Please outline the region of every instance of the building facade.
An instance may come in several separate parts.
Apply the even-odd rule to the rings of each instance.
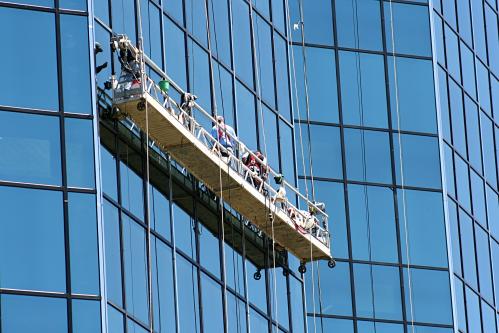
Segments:
[[[224,332],[487,333],[498,332],[499,288],[499,37],[498,0],[316,0],[74,0],[0,0],[0,29],[4,42],[0,58],[5,73],[0,83],[0,199],[3,215],[0,221],[0,332],[134,332]],[[284,251],[272,256],[272,243],[229,206],[221,204],[204,186],[144,135],[132,122],[109,119],[110,95],[104,84],[112,74],[119,75],[120,65],[109,46],[111,34],[125,34],[136,44],[142,35],[144,52],[157,66],[146,71],[156,81],[166,72],[183,90],[195,93],[202,108],[224,117],[248,146],[266,153],[270,164],[309,198],[325,202],[332,234],[332,252],[338,263],[333,270],[324,262],[309,263],[304,276],[297,271],[299,260]],[[169,93],[179,101],[180,93],[172,89]]]

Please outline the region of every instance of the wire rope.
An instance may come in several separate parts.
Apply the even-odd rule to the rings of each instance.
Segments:
[[[415,333],[414,320],[413,297],[410,257],[409,244],[408,230],[406,200],[404,164],[402,153],[402,142],[400,124],[400,112],[399,99],[398,82],[395,45],[394,22],[392,0],[389,0],[390,16],[391,42],[393,62],[394,83],[396,112],[397,116],[397,128],[399,149],[400,173],[401,180],[402,200],[404,226],[407,266],[409,297],[411,320],[411,328],[412,333]]]

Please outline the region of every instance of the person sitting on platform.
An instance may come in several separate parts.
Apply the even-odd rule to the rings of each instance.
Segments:
[[[219,145],[215,144],[213,146],[213,151],[219,151],[220,154],[228,163],[230,154],[234,154],[234,141],[237,137],[234,129],[230,125],[226,125],[222,116],[217,116],[216,120],[217,122],[212,128],[211,132],[211,136],[216,139],[219,143]]]
[[[261,192],[263,192],[263,184],[266,180],[268,176],[268,170],[266,157],[259,151],[256,151],[251,154],[248,152],[244,153],[242,157],[242,162],[249,170],[245,172],[245,179],[249,181],[256,188]]]

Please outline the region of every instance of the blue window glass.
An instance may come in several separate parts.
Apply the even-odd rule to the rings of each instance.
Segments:
[[[222,302],[222,298],[221,287],[214,281],[206,275],[202,273],[201,281],[202,287],[203,313],[203,332],[210,333],[216,333],[224,331],[224,316]]]
[[[282,0],[272,0],[272,17],[273,23],[275,27],[283,32],[285,32],[286,27],[285,18],[286,16],[284,4]]]
[[[225,276],[226,282],[228,287],[232,288],[237,294],[244,295],[245,289],[244,280],[243,263],[243,259],[241,254],[239,253],[232,247],[226,243],[225,246],[225,269],[226,273]],[[236,242],[240,242],[242,239],[241,235],[234,231],[232,226],[225,226],[225,231],[229,233],[230,237],[225,238],[233,243]]]
[[[398,324],[385,323],[381,322],[376,322],[358,321],[357,324],[358,329],[358,333],[370,333],[374,332],[381,333],[403,333],[404,329],[402,325]]]
[[[486,46],[486,42],[485,25],[483,13],[483,1],[472,1],[471,11],[473,26],[474,47],[478,54],[482,59],[487,59]]]
[[[144,229],[125,215],[122,216],[123,224],[123,254],[125,270],[126,302],[126,306],[129,312],[145,323],[149,322],[148,284],[147,269],[146,243]]]
[[[441,193],[407,190],[398,192],[398,209],[400,221],[400,235],[402,251],[402,258],[404,263],[408,262],[406,246],[409,246],[409,254],[410,264],[415,265],[423,265],[441,267],[447,267],[447,260],[446,241],[444,221],[442,205],[442,197]],[[406,236],[409,244],[406,244]],[[405,233],[407,229],[407,236]]]
[[[338,111],[337,90],[335,60],[334,52],[328,49],[308,47],[304,49],[300,46],[293,46],[296,74],[295,78],[298,92],[298,105],[295,105],[295,112],[294,117],[303,120],[308,118],[306,103],[305,87],[304,62],[303,52],[306,52],[306,60],[308,85],[310,120],[337,123],[339,118]]]
[[[393,57],[388,57],[388,64],[390,91],[390,98],[392,114],[392,124],[393,128],[397,129],[422,132],[433,133],[437,132],[434,88],[433,83],[433,71],[431,61],[397,57],[395,63],[395,69]],[[397,89],[395,89],[395,80],[394,69],[396,71]],[[408,37],[410,41],[415,37]]]
[[[387,188],[356,185],[348,185],[350,221],[351,221],[350,230],[352,242],[352,255],[354,259],[382,262],[398,262],[395,217],[393,198],[393,192]],[[334,225],[337,221],[332,221]],[[336,233],[334,237],[336,240]]]
[[[64,105],[64,111],[66,112],[92,114],[91,104],[90,67],[88,48],[88,19],[84,16],[62,15],[60,19],[61,28],[61,44],[63,79]],[[83,1],[86,7],[86,0]]]
[[[439,91],[440,105],[442,128],[442,134],[445,139],[449,142],[451,142],[450,116],[449,113],[449,99],[447,87],[447,76],[444,70],[440,66],[438,70],[439,84]]]
[[[144,51],[156,65],[161,68],[163,64],[162,47],[161,26],[160,22],[161,16],[159,9],[150,1],[141,1],[141,17]]]
[[[302,8],[305,33],[305,40],[307,43],[328,45],[333,45],[333,29],[332,14],[331,1],[327,0],[321,0],[316,2],[304,1],[300,1]],[[290,23],[296,23],[295,21]]]
[[[127,322],[127,332],[140,333],[147,333],[150,332],[142,327],[144,326],[141,326],[135,322],[130,319],[128,319]]]
[[[326,332],[333,332],[352,333],[354,332],[353,323],[351,320],[339,319],[328,318],[324,318],[321,320],[319,319],[317,323],[317,331],[320,331],[319,326],[321,323],[325,333]],[[308,323],[309,321],[309,332],[313,332],[313,326],[314,322],[313,318],[309,318]]]
[[[296,279],[290,276],[289,280],[290,298],[291,313],[293,332],[304,333],[305,325],[304,327],[305,322],[303,304],[302,285],[303,284]]]
[[[100,303],[98,301],[80,300],[73,300],[72,307],[72,315],[73,333],[85,333],[89,332],[96,333],[101,333]]]
[[[380,4],[378,0],[357,0],[353,1],[341,0],[336,2],[336,15],[338,34],[338,44],[345,47],[372,50],[382,50],[382,45],[381,23]]]
[[[150,208],[151,224],[153,229],[166,239],[170,241],[170,234],[171,234],[169,201],[167,197],[157,189],[151,185],[150,190]]]
[[[459,41],[457,36],[446,24],[444,29],[445,33],[445,40],[447,60],[447,67],[451,75],[455,80],[459,82],[461,81],[461,77],[459,59]]]
[[[61,183],[61,161],[60,142],[59,121],[58,117],[34,115],[19,113],[0,111],[0,151],[2,158],[0,165],[0,179],[17,182],[25,182],[60,185]]]
[[[210,81],[209,61],[208,54],[191,39],[188,41],[189,63],[189,69],[190,91],[199,97],[197,101],[206,111],[210,112],[211,108]]]
[[[481,332],[481,326],[480,309],[479,298],[472,290],[465,286],[466,292],[466,309],[469,332]]]
[[[270,0],[253,0],[253,3],[257,10],[261,13],[266,17],[269,18],[270,16]]]
[[[96,74],[97,85],[99,89],[104,89],[104,82],[108,80],[111,75],[112,71],[111,60],[112,59],[111,48],[109,47],[103,47],[103,51],[95,56],[96,65],[102,65],[106,62],[108,63],[107,67],[101,70],[102,71]],[[101,25],[95,20],[95,42],[98,42],[102,46],[109,45],[110,37],[110,32]],[[97,102],[100,103],[104,98],[101,91],[97,95]]]
[[[155,330],[161,333],[171,332],[175,332],[175,303],[173,281],[173,273],[172,252],[170,248],[157,238],[152,237],[151,244],[152,281],[153,309],[153,326]]]
[[[492,104],[494,112],[494,115],[496,119],[499,117],[499,81],[495,77],[491,76],[491,84]]]
[[[308,126],[302,123],[301,128],[297,128],[297,136],[299,139],[296,149],[298,157],[297,159],[298,173],[303,175],[303,162],[305,165],[305,174],[310,175],[309,145],[312,152],[312,164],[314,176],[342,179],[342,172],[340,134],[339,128],[336,127],[313,125]],[[310,133],[311,141],[307,140]]]
[[[172,15],[178,22],[182,23],[183,21],[183,0],[171,0],[169,1],[165,1],[164,6],[164,7],[168,13]]]
[[[476,249],[477,253],[478,264],[479,280],[480,292],[481,296],[493,304],[493,298],[492,275],[490,263],[489,239],[488,235],[482,228],[475,224]]]
[[[497,277],[499,273],[499,245],[496,241],[492,240],[491,241],[491,242],[492,264],[494,277],[494,289],[498,291],[499,285],[499,280]],[[496,303],[499,299],[499,293],[495,292],[495,297]]]
[[[105,147],[101,145],[100,153],[101,159],[100,158],[101,166],[102,188],[104,193],[108,195],[112,198],[117,201],[117,182],[116,163],[116,159]]]
[[[441,188],[441,179],[439,163],[439,155],[438,142],[437,138],[412,135],[393,135],[395,164],[398,185],[402,183],[402,172],[404,185],[433,188]],[[403,164],[400,163],[400,156],[402,156]]]
[[[127,209],[139,218],[143,218],[144,214],[143,189],[143,184],[142,180],[138,174],[123,162],[120,162],[121,198],[123,207]],[[127,159],[129,155],[128,148],[127,148]]]
[[[183,210],[174,204],[173,207],[173,214],[175,233],[175,240],[177,248],[178,248],[191,257],[195,257],[196,250],[195,229],[195,222],[193,218]]]
[[[214,70],[214,93],[216,97],[217,114],[224,116],[226,124],[230,124],[232,127],[235,124],[234,113],[233,86],[232,75],[226,70],[217,62],[213,62]]]
[[[87,1],[85,0],[69,1],[71,0],[60,0],[59,2],[59,6],[60,8],[77,10],[84,11],[88,10],[87,9]]]
[[[289,121],[290,121],[292,116],[292,112],[290,104],[290,93],[289,76],[287,52],[287,48],[286,41],[276,33],[274,33],[274,46],[275,62],[274,62],[276,71],[275,72],[276,77],[277,93],[277,106],[279,113]]]
[[[278,141],[277,122],[277,118],[275,114],[269,109],[265,106],[263,106],[259,113],[259,118],[263,116],[263,121],[261,118],[259,121],[259,133],[260,137],[259,146],[259,150],[264,153],[267,157],[268,162],[271,167],[278,170],[279,164]]]
[[[112,26],[114,33],[119,33],[126,34],[134,44],[136,40],[136,32],[135,9],[135,0],[111,0],[112,16],[113,17]]]
[[[454,169],[454,160],[453,158],[454,154],[452,148],[451,148],[446,144],[444,148],[445,168],[446,184],[448,196],[449,195],[455,198],[456,198],[456,194],[454,176],[455,178]]]
[[[278,267],[269,269],[270,296],[271,308],[272,308],[271,313],[272,317],[283,327],[287,329],[289,328],[289,322],[288,309],[289,305],[288,298],[287,282],[282,269]]]
[[[212,54],[227,65],[231,66],[231,56],[229,26],[229,16],[228,1],[223,1],[209,0],[208,5],[210,25],[210,31]]]
[[[463,271],[464,277],[467,282],[468,283],[475,288],[477,288],[477,283],[476,262],[474,240],[474,236],[473,223],[469,216],[461,210],[459,210],[460,234],[461,238],[461,242],[463,261]]]
[[[216,234],[204,227],[202,223],[198,223],[198,227],[200,230],[199,235],[200,259],[200,263],[211,272],[211,273],[220,278],[220,241]]]
[[[467,209],[471,212],[471,199],[469,185],[469,169],[467,165],[459,156],[455,155],[455,165],[457,184],[457,194],[459,202]]]
[[[496,222],[499,221],[499,200],[498,196],[490,187],[486,186],[487,207],[488,221],[489,228],[494,236],[498,239],[499,237],[499,223]]]
[[[459,25],[459,32],[462,38],[470,45],[472,44],[472,37],[470,7],[470,3],[467,1],[456,1],[457,5],[457,10]]]
[[[353,129],[344,129],[345,143],[345,150],[347,169],[347,177],[352,180],[368,182],[385,183],[391,183],[391,166],[389,137],[387,133],[381,132],[369,131]]]
[[[198,289],[198,273],[195,267],[190,264],[189,262],[179,255],[177,255],[177,275],[178,309],[178,314],[180,330],[182,332],[189,332],[196,333],[200,332],[199,300]]]
[[[449,276],[447,271],[436,271],[420,269],[416,269],[410,268],[410,283],[409,280],[409,271],[404,268],[404,282],[405,298],[406,304],[409,304],[409,291],[412,290],[413,318],[411,315],[410,307],[406,307],[406,315],[409,320],[413,320],[417,322],[433,323],[438,324],[452,324],[451,295],[450,296]],[[408,287],[411,282],[411,288]]]
[[[118,210],[112,205],[108,201],[104,200],[103,210],[104,220],[105,253],[107,294],[107,298],[114,303],[121,306],[122,304],[122,283],[121,260],[120,226]]]
[[[482,299],[481,301],[482,316],[483,320],[482,322],[483,324],[483,332],[486,333],[493,333],[497,332],[496,325],[495,315],[495,311],[488,305]]]
[[[319,300],[322,299],[322,313],[326,314],[345,315],[352,315],[352,306],[349,263],[338,262],[335,269],[329,269],[323,261],[318,263],[307,264],[307,273],[304,277],[306,286],[310,286],[313,282],[317,287],[318,279],[318,275],[320,275],[321,283],[321,298],[319,298],[319,291],[315,288],[315,300],[316,304],[314,305],[312,290],[306,292],[308,312],[313,312],[315,307],[316,310],[320,308]],[[320,274],[316,271],[320,268]],[[312,270],[315,270],[312,276]],[[314,281],[311,280],[313,275]]]
[[[113,307],[109,306],[108,307],[108,332],[111,333],[124,333],[124,326],[123,315]]]
[[[53,14],[37,11],[15,9],[3,7],[0,10],[0,31],[3,31],[3,46],[5,50],[15,50],[15,52],[3,52],[0,56],[0,62],[9,65],[4,67],[0,88],[2,99],[2,104],[11,106],[53,110],[57,110],[59,106],[58,101],[57,59],[56,54],[55,27],[55,19]],[[26,89],[26,78],[35,78],[40,80],[35,89]],[[33,50],[36,50],[36,60],[33,59]],[[41,4],[38,0],[34,4]]]
[[[231,293],[227,293],[227,322],[228,332],[245,332],[247,326],[246,319],[246,315],[245,311],[246,307],[245,303],[237,298]]]
[[[343,122],[347,124],[374,127],[382,127],[386,128],[388,123],[385,78],[383,57],[378,55],[349,52],[341,52],[339,57],[340,63],[341,89],[343,117]]]
[[[476,97],[475,76],[474,60],[474,56],[471,50],[462,42],[460,44],[461,55],[462,69],[462,77],[463,85],[465,89],[472,97]]]
[[[452,253],[453,269],[456,274],[460,276],[463,276],[460,248],[460,238],[458,221],[457,212],[457,207],[454,201],[448,200],[448,214],[450,229],[450,234]]]
[[[443,12],[446,21],[450,24],[455,28],[456,28],[456,11],[455,0],[442,0]]]
[[[452,333],[455,331],[454,330],[450,328],[446,328],[427,326],[423,326],[409,325],[407,326],[407,330],[411,332],[414,331],[414,333]]]
[[[182,89],[187,89],[186,67],[185,47],[184,34],[171,20],[164,16],[164,28],[166,72]],[[172,1],[168,1],[167,3],[172,3]]]
[[[478,93],[479,97],[480,107],[484,110],[489,114],[491,114],[490,94],[489,77],[489,73],[486,67],[482,63],[481,61],[476,61],[477,79]]]
[[[470,171],[471,177],[471,189],[472,193],[473,215],[475,218],[482,226],[486,227],[487,223],[486,222],[486,205],[484,184],[482,179],[472,170]]]
[[[398,320],[402,319],[402,312],[401,301],[399,269],[396,267],[378,266],[372,265],[356,264],[354,267],[354,272],[356,303],[357,315],[361,317]]]
[[[206,5],[204,1],[188,0],[185,1],[186,19],[186,26],[189,31],[193,34],[195,38],[199,41],[205,46],[207,46],[206,13]]]
[[[466,319],[465,308],[464,293],[464,289],[463,282],[459,279],[454,278],[453,283],[454,281],[455,287],[456,309],[456,313],[458,328],[463,331],[465,332],[466,330]]]
[[[95,195],[77,193],[69,193],[68,197],[69,207],[69,221],[71,272],[71,287],[73,293],[84,294],[99,294],[99,279],[98,250],[96,208]]]
[[[55,298],[11,295],[2,295],[1,301],[2,315],[2,322],[1,327],[3,332],[40,332],[63,333],[68,332],[66,313],[67,315],[66,300],[62,298]]]
[[[482,170],[481,149],[480,134],[479,121],[479,115],[477,105],[465,95],[466,126],[467,138],[468,146],[469,160],[472,165],[478,170]]]
[[[255,280],[252,275],[257,271],[257,267],[251,261],[247,260],[246,263],[247,284],[248,296],[249,302],[263,311],[266,311],[267,307],[266,286],[266,276],[264,271],[260,272],[262,276],[260,280]],[[263,262],[263,252],[260,258]]]
[[[281,158],[281,172],[289,183],[295,185],[295,172],[294,155],[293,142],[294,140],[292,130],[283,120],[279,120],[279,139],[280,141],[279,146]]]
[[[232,0],[232,16],[233,22],[237,22],[237,24],[233,24],[234,54],[235,64],[234,64],[237,76],[239,77],[252,87],[253,85],[253,69],[251,41],[249,13],[249,8],[244,0]]]
[[[237,98],[238,134],[239,137],[245,144],[249,149],[253,150],[257,148],[256,126],[244,126],[250,124],[257,124],[256,118],[255,107],[255,98],[253,94],[241,84],[242,83],[237,82],[236,87]]]
[[[78,187],[95,188],[95,178],[94,155],[92,121],[79,119],[65,118],[65,125],[66,147],[66,164],[68,185],[74,187]]]
[[[442,20],[438,15],[434,15],[433,17],[435,24],[434,22],[435,45],[437,60],[440,65],[445,66],[445,57],[444,38],[442,22]]]
[[[465,124],[463,102],[463,94],[461,89],[455,84],[453,80],[449,80],[449,90],[451,111],[453,143],[456,150],[460,152],[464,156],[466,156],[466,141]]]
[[[272,32],[270,26],[258,15],[253,15],[253,26],[255,38],[256,65],[258,73],[259,83],[258,89],[263,99],[267,101],[271,107],[275,107],[274,78],[273,58],[272,47]]]
[[[0,187],[0,202],[2,202],[2,218],[0,224],[0,265],[2,269],[1,286],[4,288],[66,292],[64,244],[64,226],[62,200],[62,192],[18,188]],[[29,203],[29,209],[26,209],[26,203]],[[12,330],[18,332],[23,330]]]
[[[424,56],[431,56],[430,29],[428,13],[428,7],[422,6],[399,3],[384,3],[385,20],[386,40],[387,50],[391,52]],[[393,24],[393,32],[390,26]],[[394,41],[391,40],[394,35]]]
[[[487,180],[492,185],[497,189],[497,175],[496,160],[495,155],[496,151],[494,143],[494,126],[489,118],[485,114],[481,114],[481,118],[482,142],[484,165],[484,173]]]
[[[249,320],[250,318],[250,327],[252,332],[265,332],[269,331],[268,324],[268,320],[267,320],[263,317],[256,311],[254,309],[250,309]]]

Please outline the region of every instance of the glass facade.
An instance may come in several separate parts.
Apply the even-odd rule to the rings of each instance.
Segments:
[[[135,333],[146,332],[221,332],[490,333],[499,331],[499,57],[498,0],[92,0],[0,0],[0,24],[6,52],[0,52],[0,62],[6,64],[0,86],[0,196],[3,216],[0,220],[0,333],[35,332]],[[249,148],[265,152],[271,165],[310,199],[326,202],[336,267],[331,270],[325,261],[309,263],[305,274],[298,273],[299,260],[282,249],[273,254],[272,241],[249,224],[240,214],[216,197],[130,121],[109,119],[110,93],[103,83],[121,70],[118,59],[112,55],[109,40],[113,34],[125,34],[136,44],[142,34],[144,51],[158,68],[147,67],[148,76],[158,81],[165,72],[184,90],[197,94],[199,105],[213,114],[223,115]],[[170,89],[171,96],[179,100],[181,92]]]

